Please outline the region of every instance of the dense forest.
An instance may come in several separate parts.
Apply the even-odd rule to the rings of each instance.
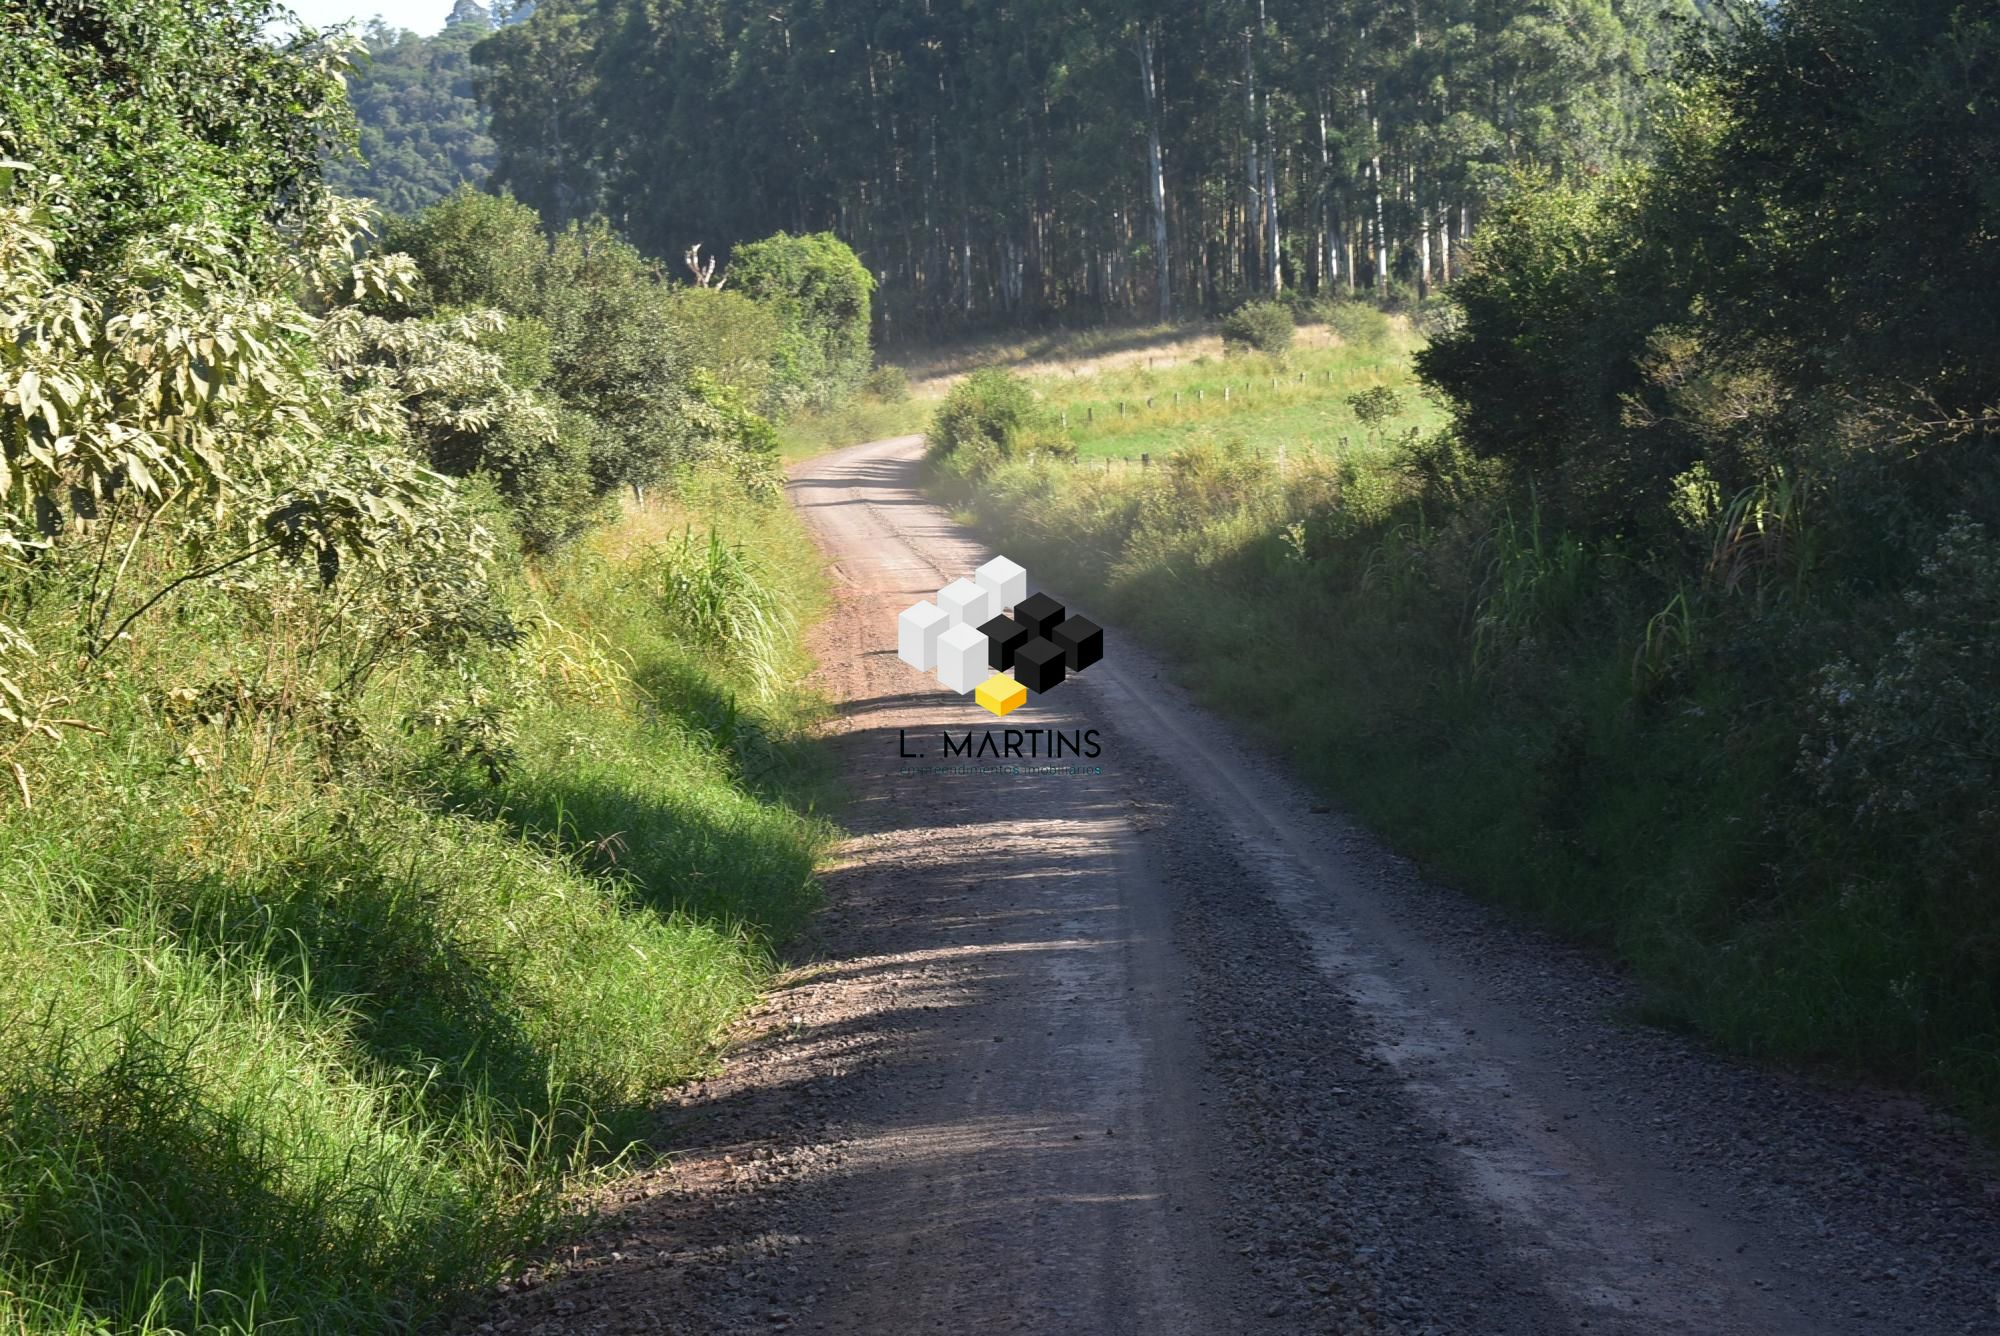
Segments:
[[[486,116],[474,97],[469,50],[492,31],[483,9],[473,14],[456,14],[441,33],[429,38],[375,23],[360,34],[363,50],[354,56],[346,87],[359,132],[356,146],[331,154],[326,173],[329,185],[343,193],[373,201],[394,212],[409,212],[438,200],[460,185],[481,185],[492,168],[496,148],[486,132]]]
[[[492,168],[496,148],[487,134],[487,115],[474,96],[470,49],[494,30],[494,16],[475,0],[459,0],[439,34],[427,37],[375,21],[357,36],[362,49],[351,56],[345,85],[358,132],[354,145],[339,145],[328,156],[326,182],[341,193],[371,200],[392,212],[407,213],[439,200],[460,185],[481,185]]]
[[[556,220],[602,212],[655,255],[783,230],[833,230],[861,252],[880,278],[887,330],[1219,308],[1254,292],[1427,289],[1460,268],[1464,246],[1509,170],[1528,166],[1573,181],[1610,170],[1633,155],[1654,108],[1648,76],[1697,7],[1686,0],[1338,0],[1233,0],[1176,6],[936,5],[928,0],[819,4],[555,2],[474,49],[499,151],[494,180]]]

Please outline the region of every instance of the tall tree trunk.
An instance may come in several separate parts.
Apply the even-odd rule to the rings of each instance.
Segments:
[[[1244,277],[1246,287],[1254,285],[1262,256],[1262,185],[1259,152],[1253,28],[1246,28],[1243,38],[1244,73],[1246,94],[1246,111],[1244,129],[1246,148],[1246,173],[1248,192],[1245,208]]]
[[[1136,45],[1141,75],[1148,135],[1149,194],[1153,215],[1153,242],[1156,261],[1158,316],[1162,322],[1170,321],[1172,313],[1172,288],[1160,123],[1159,95],[1155,64],[1155,24],[1141,27]]]
[[[1451,217],[1449,206],[1441,201],[1438,207],[1439,279],[1441,284],[1449,284],[1452,278]]]
[[[968,318],[972,314],[974,303],[971,220],[967,215],[962,222],[961,260],[962,264],[962,308],[964,313]]]
[[[1264,198],[1267,235],[1266,266],[1272,297],[1280,296],[1284,288],[1277,189],[1278,165],[1270,109],[1270,97],[1268,89],[1264,95],[1263,127],[1265,143],[1264,166]]]
[[[1386,234],[1382,182],[1382,170],[1378,144],[1372,149],[1371,164],[1371,181],[1373,192],[1374,229],[1377,296],[1386,299],[1389,285],[1389,253]]]
[[[1420,209],[1419,252],[1419,300],[1427,299],[1430,295],[1431,281],[1431,210],[1426,206]]]
[[[1321,261],[1317,283],[1319,291],[1325,292],[1337,281],[1339,273],[1336,224],[1333,198],[1329,119],[1324,91],[1319,95],[1318,114],[1320,156],[1320,200],[1321,220],[1320,247]]]
[[[1375,285],[1378,298],[1386,299],[1388,291],[1389,256],[1385,222],[1379,121],[1373,87],[1364,87],[1360,92],[1362,108],[1368,119],[1370,134],[1369,182],[1372,195],[1372,227],[1374,250]]]

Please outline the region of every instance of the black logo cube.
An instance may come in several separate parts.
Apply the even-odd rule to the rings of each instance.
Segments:
[[[1004,616],[997,616],[981,625],[978,629],[987,638],[989,666],[997,673],[1013,667],[1017,650],[1032,637],[1030,630],[1013,619]]]
[[[1031,636],[1045,638],[1049,637],[1054,628],[1064,620],[1065,608],[1046,594],[1037,591],[1014,607],[1014,620],[1028,628]]]
[[[1014,651],[1014,677],[1031,692],[1040,693],[1050,690],[1065,679],[1065,652],[1061,647],[1047,638],[1037,636],[1026,641]]]
[[[1079,616],[1067,618],[1055,627],[1049,638],[1063,650],[1067,671],[1080,672],[1103,658],[1103,630],[1088,619]]]

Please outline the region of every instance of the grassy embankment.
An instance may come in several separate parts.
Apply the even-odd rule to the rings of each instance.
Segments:
[[[294,624],[248,626],[225,591],[190,586],[158,633],[99,663],[63,745],[17,752],[32,805],[0,811],[0,1091],[0,1332],[406,1330],[564,1227],[572,1188],[639,1129],[653,1093],[703,1070],[726,1026],[768,977],[772,945],[800,927],[814,902],[813,867],[829,829],[813,811],[823,777],[803,731],[817,707],[801,691],[800,629],[821,599],[818,558],[783,504],[715,493],[630,515],[546,565],[513,567],[507,599],[526,638],[511,652],[456,664],[407,658],[344,707],[308,641],[309,599]]]
[[[1897,894],[1903,849],[1862,844],[1801,776],[1801,749],[1813,719],[1812,671],[1865,642],[1899,599],[1893,590],[1859,602],[1849,590],[1770,593],[1753,570],[1764,531],[1801,543],[1780,495],[1758,500],[1759,530],[1744,530],[1739,507],[1696,540],[1720,555],[1713,577],[1685,584],[1616,548],[1547,532],[1531,505],[1485,496],[1459,460],[1400,444],[1327,451],[1328,427],[1280,473],[1267,443],[1273,427],[1341,409],[1298,401],[1270,407],[1253,398],[1203,422],[1191,445],[1156,452],[1152,471],[1093,469],[1087,455],[1115,441],[1080,433],[1084,461],[1010,460],[975,483],[941,470],[935,486],[1011,554],[1105,607],[1126,627],[1173,649],[1174,671],[1212,707],[1234,719],[1402,848],[1465,886],[1621,956],[1647,986],[1646,1019],[1693,1029],[1735,1051],[1941,1090],[1990,1130],[2000,1127],[2000,1021],[1978,952],[1989,933],[1976,902]],[[1076,404],[1080,378],[1038,378],[1046,405]],[[1403,348],[1384,350],[1374,374],[1401,384]]]
[[[1441,412],[1420,393],[1408,359],[1418,340],[1404,319],[1384,321],[1374,347],[1344,343],[1323,325],[1302,326],[1293,349],[1277,360],[1259,355],[1225,356],[1220,337],[1210,328],[1165,326],[1069,331],[1021,339],[994,338],[905,353],[896,365],[908,374],[908,397],[868,393],[830,412],[801,414],[779,428],[786,459],[800,459],[827,449],[829,442],[852,443],[921,432],[953,383],[972,369],[994,365],[1031,377],[1051,411],[1064,423],[1082,458],[1133,462],[1148,454],[1156,461],[1193,442],[1238,441],[1252,452],[1293,457],[1378,446],[1413,428],[1428,433],[1442,423]],[[1348,396],[1379,386],[1398,393],[1400,408],[1388,421],[1370,424],[1357,417]]]

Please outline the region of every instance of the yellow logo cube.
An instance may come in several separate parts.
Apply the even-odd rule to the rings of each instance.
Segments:
[[[1003,674],[994,674],[977,687],[975,694],[976,702],[997,716],[1002,717],[1027,702],[1027,691],[1024,685]]]

